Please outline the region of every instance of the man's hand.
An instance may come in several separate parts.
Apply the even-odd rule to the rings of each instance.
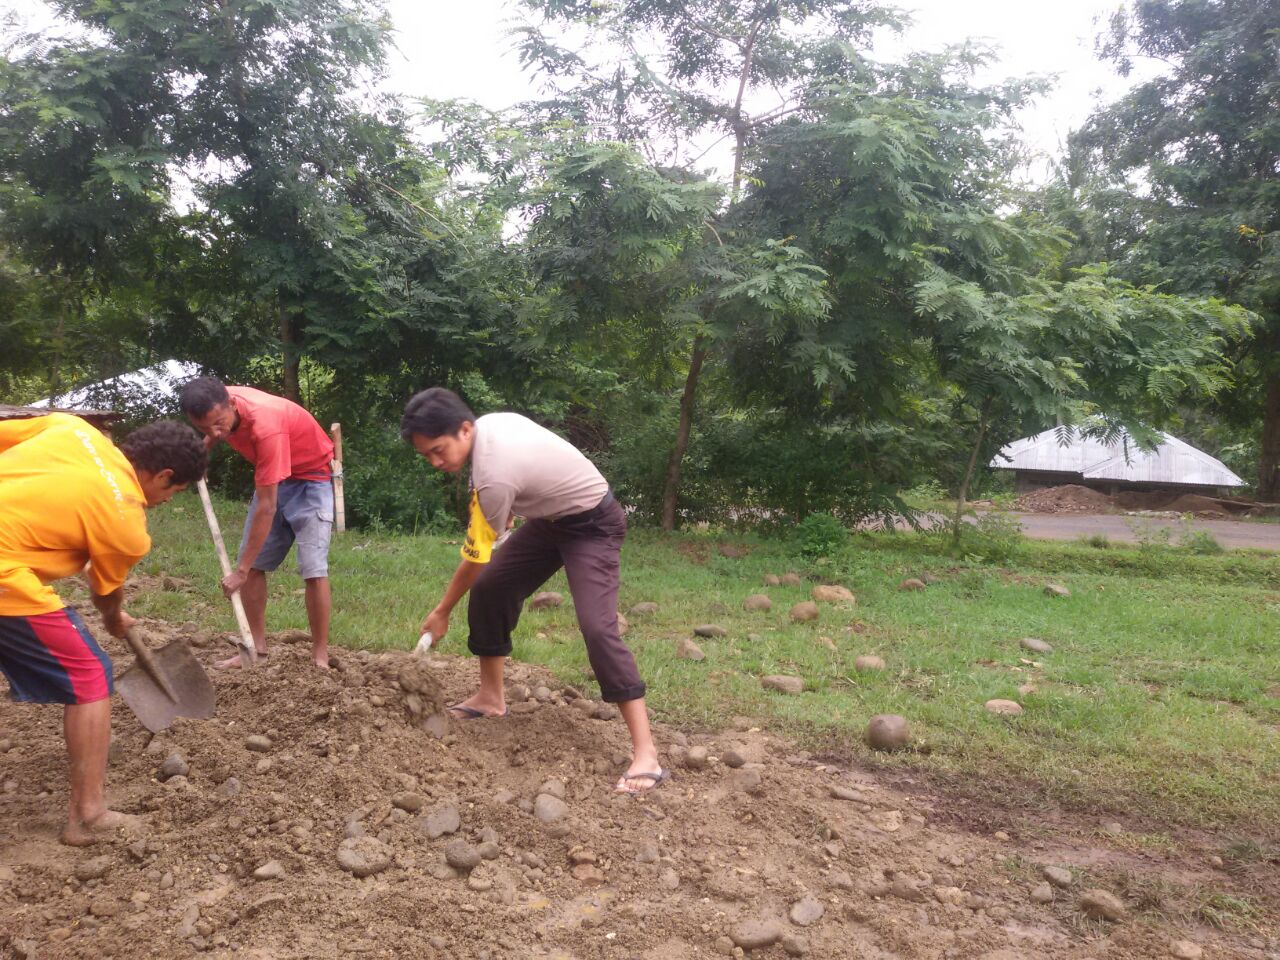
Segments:
[[[448,631],[449,623],[449,614],[437,608],[430,613],[423,622],[421,632],[431,632],[434,644],[438,645]]]
[[[242,588],[248,577],[247,572],[236,569],[221,579],[221,586],[225,596],[229,598]]]
[[[123,639],[127,629],[134,626],[138,621],[122,610],[118,608],[112,611],[103,611],[103,617],[104,625],[108,633],[119,639]]]

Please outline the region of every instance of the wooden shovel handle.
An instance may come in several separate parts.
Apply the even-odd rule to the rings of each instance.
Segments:
[[[133,626],[125,629],[125,639],[135,656],[137,662],[141,667],[156,683],[170,700],[176,704],[178,697],[168,680],[157,664],[150,649]]]
[[[218,522],[210,497],[205,479],[201,477],[196,483],[224,577],[231,573],[230,563]],[[239,590],[230,597],[241,636],[241,646],[248,656],[251,663],[256,662],[256,650]]]

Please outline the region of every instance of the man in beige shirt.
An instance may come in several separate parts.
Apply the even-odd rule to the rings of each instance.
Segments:
[[[646,690],[631,652],[622,641],[616,620],[621,549],[626,530],[625,515],[596,467],[571,444],[527,418],[513,413],[496,413],[477,418],[456,393],[436,387],[413,396],[402,419],[402,436],[437,469],[455,474],[471,464],[470,520],[460,562],[442,598],[421,627],[438,641],[446,634],[452,609],[469,590],[472,597],[468,607],[469,649],[480,658],[480,688],[470,697],[449,709],[459,718],[503,717],[507,712],[502,669],[524,601],[561,568],[565,570],[592,667],[605,701],[616,703],[628,727],[633,745],[632,762],[617,784],[618,792],[637,794],[658,786],[669,774],[659,766],[643,697]],[[527,520],[497,547],[513,515]]]

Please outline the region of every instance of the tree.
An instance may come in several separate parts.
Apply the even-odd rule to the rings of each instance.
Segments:
[[[1280,94],[1280,7],[1269,0],[1141,0],[1116,15],[1100,52],[1127,74],[1135,57],[1157,58],[1167,66],[1163,73],[1097,113],[1071,140],[1075,165],[1105,171],[1128,189],[1133,199],[1126,206],[1139,224],[1115,265],[1116,272],[1138,284],[1159,284],[1163,289],[1195,295],[1215,295],[1248,308],[1260,318],[1248,347],[1237,354],[1236,411],[1262,426],[1258,469],[1259,497],[1280,500],[1280,123],[1276,123]]]

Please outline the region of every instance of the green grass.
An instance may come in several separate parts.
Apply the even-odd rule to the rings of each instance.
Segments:
[[[649,684],[649,703],[663,721],[717,729],[736,716],[752,717],[817,749],[832,750],[989,792],[992,781],[1009,802],[1045,796],[1086,810],[1126,809],[1174,822],[1270,836],[1280,821],[1280,654],[1276,638],[1280,598],[1280,558],[1261,554],[1196,555],[1177,550],[1025,543],[1005,567],[948,559],[938,537],[903,535],[855,536],[836,558],[810,563],[789,542],[734,538],[752,549],[745,559],[722,558],[715,546],[727,538],[634,531],[624,551],[621,608],[652,599],[662,608],[651,620],[633,619],[628,639]],[[390,536],[356,530],[336,538],[332,558],[335,644],[408,650],[457,562],[457,538]],[[185,497],[151,514],[155,547],[139,571],[187,578],[195,585],[187,592],[148,591],[131,604],[131,613],[230,632],[235,624],[217,588],[216,561],[198,504]],[[583,686],[587,660],[570,605],[524,615],[516,634],[515,657],[544,664],[566,681]],[[869,715],[889,712],[907,716],[923,749],[897,756],[871,755],[859,741]],[[859,597],[853,609],[824,605],[818,624],[791,625],[786,612],[807,595],[812,581],[842,582]],[[306,627],[299,579],[288,571],[272,578],[269,630]],[[727,627],[728,638],[699,641],[709,657],[700,664],[675,658],[676,641],[709,620]],[[795,698],[763,692],[756,679],[767,672],[803,675],[807,692]],[[987,715],[982,704],[995,697],[1020,700],[1027,711],[1018,719]],[[802,587],[764,587],[762,574],[791,570],[813,578]],[[443,650],[465,654],[465,612],[459,607]],[[886,672],[870,675],[854,672],[853,659],[874,652],[888,661]],[[228,541],[236,541],[244,508],[219,503]],[[759,591],[772,596],[772,613],[747,614],[741,599]],[[930,572],[940,580],[922,592],[899,592],[900,580]],[[1054,644],[1051,655],[1031,656],[1017,644],[1030,635]],[[1069,585],[1071,598],[1049,598],[1041,587],[1051,580]],[[834,654],[817,641],[825,635],[839,647]],[[1022,696],[1016,688],[1029,681],[1038,691]],[[547,587],[568,592],[561,575]]]

